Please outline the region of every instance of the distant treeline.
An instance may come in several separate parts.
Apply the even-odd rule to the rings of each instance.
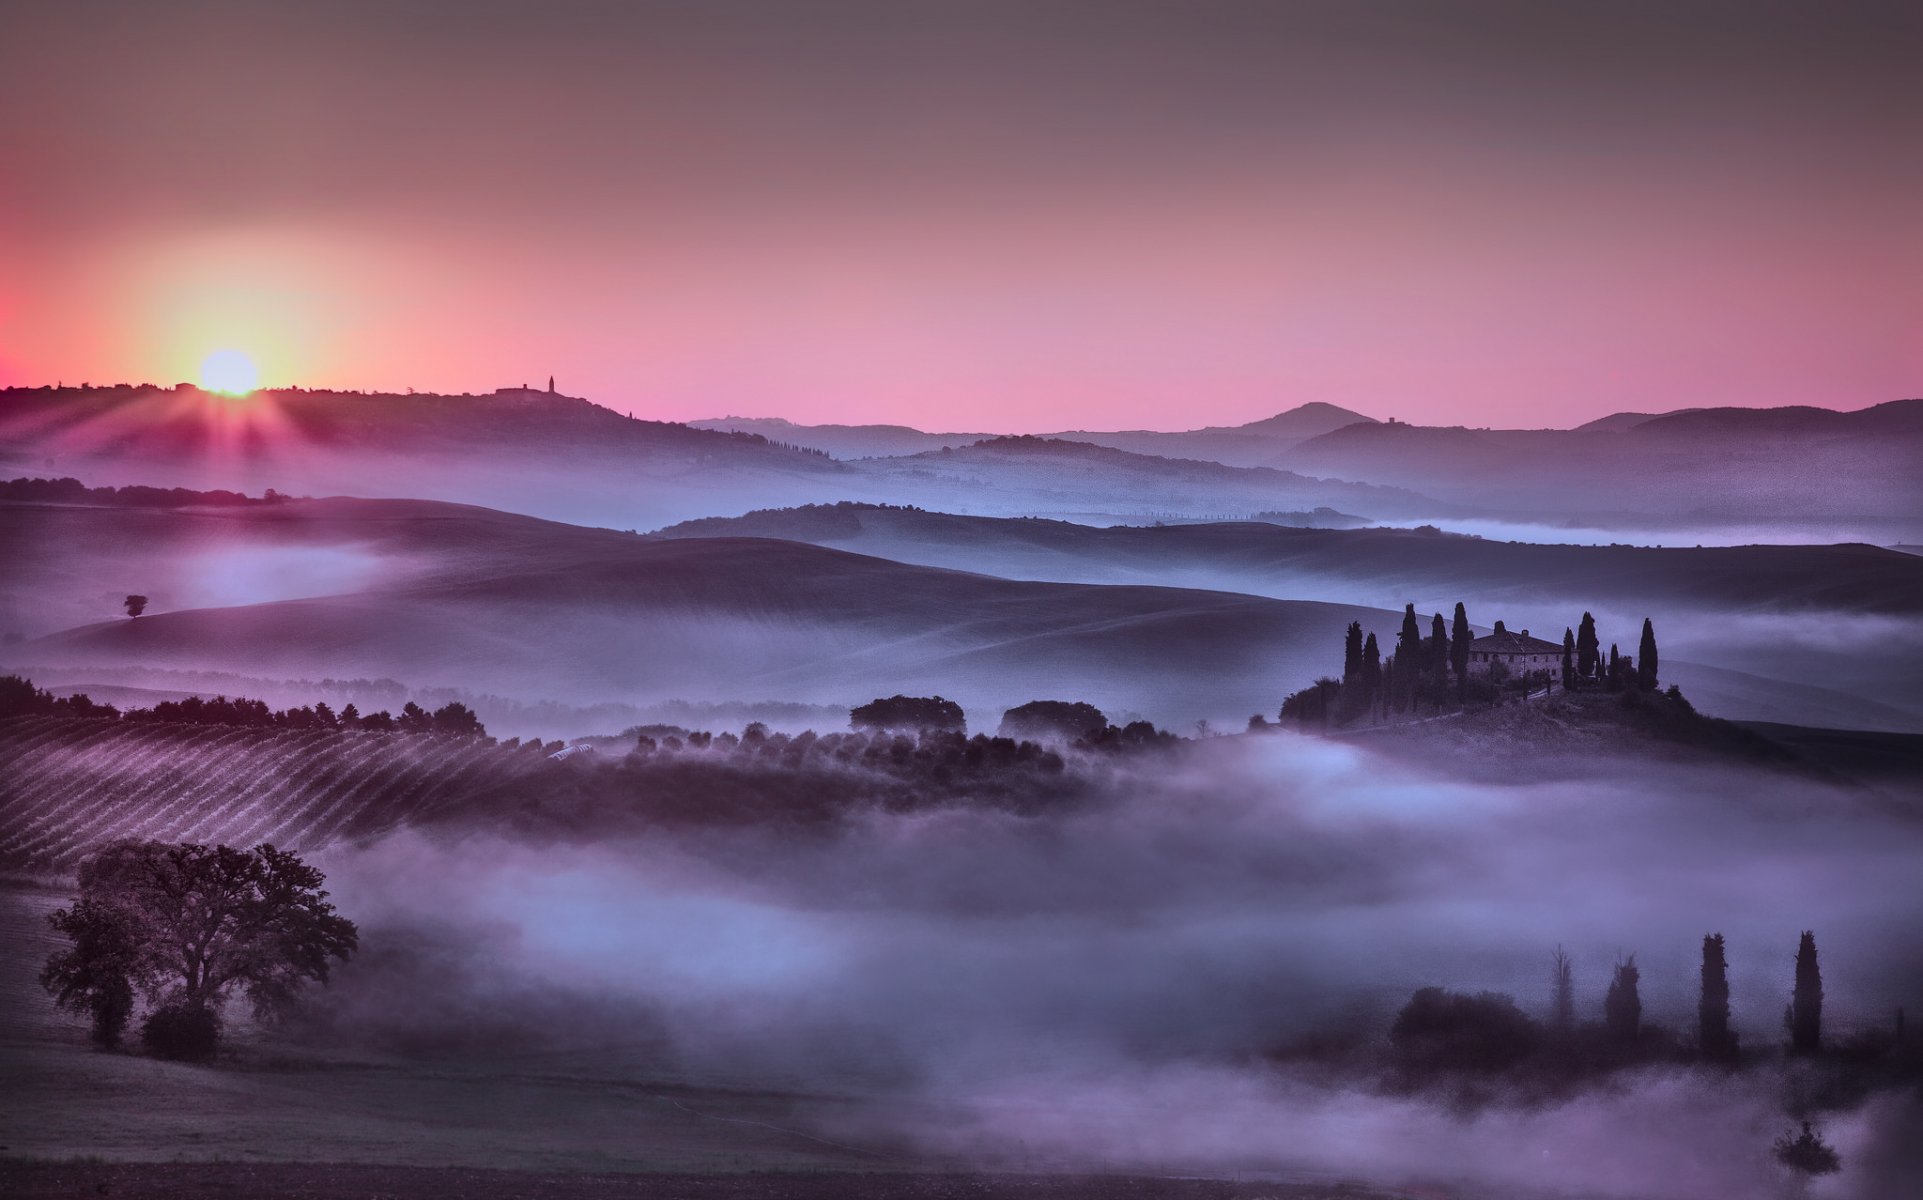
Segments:
[[[229,506],[252,506],[278,504],[293,499],[270,488],[259,498],[227,490],[202,491],[183,488],[163,488],[134,485],[115,487],[88,487],[76,478],[21,478],[0,482],[0,501],[132,507]]]
[[[485,727],[470,709],[456,701],[430,712],[409,700],[397,716],[385,710],[362,714],[352,702],[337,713],[324,702],[276,711],[263,701],[219,696],[212,699],[193,697],[123,711],[110,704],[97,704],[83,693],[61,699],[34,686],[30,680],[14,675],[0,677],[0,716],[61,715],[124,720],[128,722],[224,726],[254,728],[323,729],[487,738]]]

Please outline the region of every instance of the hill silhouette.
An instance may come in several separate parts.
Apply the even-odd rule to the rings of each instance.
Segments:
[[[1503,430],[1429,427],[1400,424],[1352,425],[1309,439],[1270,460],[1282,468],[1361,481],[1392,481],[1444,501],[1499,510],[1588,520],[1608,528],[1629,524],[1647,527],[1743,523],[1786,528],[1839,521],[1878,531],[1875,541],[1897,541],[1923,509],[1923,400],[1898,400],[1853,412],[1814,408],[1686,410],[1632,421],[1608,418],[1577,430]]]
[[[1214,461],[1233,466],[1262,466],[1279,451],[1306,438],[1372,419],[1328,403],[1309,402],[1269,417],[1234,426],[1212,426],[1182,431],[1077,429],[1036,435],[1044,438],[1080,442],[1148,455]],[[904,455],[961,446],[997,436],[990,433],[934,433],[899,425],[877,424],[849,425],[833,424],[803,425],[780,418],[727,417],[690,422],[697,428],[751,432],[776,440],[818,448],[842,459]]]

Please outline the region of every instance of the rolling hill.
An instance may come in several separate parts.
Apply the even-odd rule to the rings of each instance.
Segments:
[[[1270,711],[1297,680],[1331,669],[1343,629],[1352,619],[1389,633],[1395,614],[1354,606],[1174,588],[1026,582],[907,564],[789,541],[750,538],[650,539],[436,502],[323,500],[230,510],[128,510],[19,506],[8,519],[35,553],[13,585],[17,592],[62,600],[105,581],[108,598],[167,561],[219,563],[212,579],[181,572],[175,598],[156,585],[147,616],[93,620],[10,647],[9,661],[79,668],[110,684],[116,664],[306,678],[365,676],[580,704],[602,701],[773,699],[845,704],[899,691],[940,692],[984,711],[1065,692],[1119,714],[1140,713],[1168,724]],[[260,598],[219,593],[259,578]]]
[[[1606,638],[1632,639],[1644,616],[1653,616],[1662,632],[1667,676],[1691,689],[1708,711],[1751,719],[1908,731],[1923,722],[1923,682],[1909,666],[1923,650],[1923,559],[1868,545],[1676,548],[1558,545],[1498,541],[1407,529],[1307,530],[1252,523],[1097,528],[1063,521],[982,518],[895,508],[842,505],[757,513],[669,528],[655,536],[762,536],[811,542],[900,560],[1026,579],[1115,584],[1152,583],[1282,597],[1312,596],[1375,608],[1449,612],[1456,600],[1466,601],[1475,620],[1559,631],[1587,609],[1596,612]]]
[[[1013,436],[988,439],[965,447],[862,462],[859,466],[890,485],[881,490],[922,507],[999,516],[1031,515],[1144,521],[1160,517],[1189,518],[1328,507],[1374,519],[1435,516],[1464,511],[1400,487],[1353,483],[1262,467],[1237,467],[1199,459],[1175,459],[1056,438]]]
[[[91,484],[134,484],[312,495],[405,495],[494,506],[553,518],[638,527],[734,509],[759,497],[780,497],[779,503],[800,503],[863,494],[848,468],[816,453],[777,446],[756,435],[713,432],[668,422],[637,420],[583,399],[521,388],[480,395],[386,394],[267,389],[233,399],[193,388],[117,387],[0,389],[0,467],[13,474],[79,475]]]

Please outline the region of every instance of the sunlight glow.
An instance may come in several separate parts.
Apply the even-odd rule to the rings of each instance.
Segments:
[[[200,363],[199,384],[205,390],[239,396],[252,392],[258,384],[258,372],[254,363],[244,352],[231,349],[221,349],[210,354]]]

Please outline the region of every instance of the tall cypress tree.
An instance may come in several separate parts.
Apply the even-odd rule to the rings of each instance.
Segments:
[[[1470,645],[1473,640],[1464,604],[1458,601],[1454,611],[1450,649],[1451,664],[1456,674],[1458,701],[1466,700],[1466,688],[1470,659]]]
[[[1450,646],[1444,619],[1440,613],[1435,613],[1433,617],[1427,662],[1427,668],[1431,678],[1431,699],[1439,707],[1446,701]]]
[[[1344,684],[1353,684],[1361,670],[1363,635],[1359,621],[1350,623],[1345,636],[1343,680]]]
[[[1823,990],[1813,932],[1805,930],[1802,934],[1795,962],[1795,981],[1790,1014],[1790,1031],[1793,1050],[1802,1053],[1814,1052],[1820,1048]]]
[[[1658,683],[1658,650],[1651,620],[1646,617],[1642,630],[1641,639],[1637,657],[1637,681],[1639,689],[1645,692],[1655,691]]]
[[[1573,631],[1566,627],[1563,642],[1561,669],[1562,685],[1565,690],[1572,689],[1575,673],[1575,639]]]
[[[1736,1057],[1737,1039],[1729,1026],[1729,991],[1724,939],[1721,934],[1705,935],[1702,948],[1701,985],[1699,1004],[1699,1045],[1702,1052],[1711,1058],[1728,1060]]]
[[[1396,647],[1395,653],[1406,665],[1420,662],[1421,653],[1421,629],[1412,602],[1405,606],[1405,612]]]
[[[1599,642],[1596,634],[1594,617],[1585,610],[1579,623],[1576,634],[1577,676],[1586,679],[1596,675],[1599,662]]]
[[[1610,649],[1607,662],[1606,683],[1610,691],[1620,690],[1622,683],[1622,661],[1616,644],[1612,643]]]
[[[1361,680],[1365,698],[1373,702],[1380,690],[1382,681],[1381,658],[1375,633],[1371,632],[1366,635],[1362,653]]]
[[[1620,1042],[1633,1043],[1638,1039],[1640,1032],[1639,970],[1635,964],[1635,959],[1632,955],[1623,963],[1618,964],[1605,999],[1605,1025],[1612,1039]]]

